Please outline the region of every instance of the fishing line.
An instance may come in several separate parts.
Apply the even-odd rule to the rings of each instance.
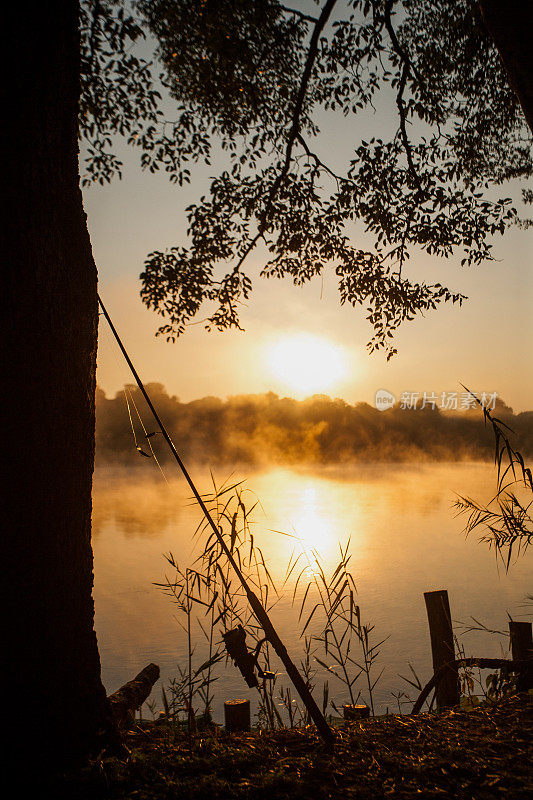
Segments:
[[[153,458],[165,482],[169,485],[169,482],[152,446],[150,439],[154,434],[148,433],[131,391],[130,392],[128,401],[127,374],[123,368],[123,364],[118,359],[116,353],[113,340],[110,335],[109,331],[105,327],[104,334],[109,343],[109,349],[114,359],[118,370],[122,377],[124,397],[135,447],[139,454],[147,458],[151,458],[148,454],[144,453],[138,441],[131,412],[130,403],[133,405]]]
[[[142,451],[137,441],[134,424],[133,422],[126,388],[124,388],[124,396],[127,410],[131,429],[133,437],[135,448],[143,455],[147,455],[142,453]]]
[[[169,483],[161,465],[157,457],[151,442],[151,438],[155,435],[156,432],[152,432],[148,433],[145,426],[141,415],[136,404],[132,394],[130,391],[130,400],[133,405],[143,431],[144,435],[153,458],[159,469],[163,478],[168,485]],[[142,455],[148,456],[137,446],[137,448]],[[126,395],[126,387],[124,390]],[[129,411],[129,405],[128,407],[128,413]]]
[[[101,341],[101,337],[100,334],[103,332],[109,344],[109,351],[112,355],[119,373],[123,382],[123,388],[124,398],[135,448],[141,454],[141,449],[138,443],[135,428],[132,417],[130,406],[128,400],[126,385],[127,385],[127,375],[122,364],[119,360],[115,351],[114,343],[107,328],[99,328],[99,337]]]

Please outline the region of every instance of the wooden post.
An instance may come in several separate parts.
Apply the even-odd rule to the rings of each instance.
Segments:
[[[370,708],[365,704],[361,704],[353,705],[349,704],[343,706],[343,716],[346,721],[350,721],[364,719],[370,717]]]
[[[430,632],[431,645],[434,673],[446,665],[450,665],[444,672],[443,676],[436,687],[436,695],[437,711],[458,705],[460,700],[458,673],[457,667],[451,664],[455,658],[453,634],[448,594],[446,590],[439,590],[424,593]]]
[[[522,692],[526,692],[533,687],[533,623],[510,620],[509,625],[511,652],[512,659],[517,661],[524,660],[531,660],[531,667],[523,670],[519,673],[517,684],[518,691]]]
[[[237,699],[224,702],[224,708],[225,728],[227,732],[250,731],[250,701],[247,699]]]

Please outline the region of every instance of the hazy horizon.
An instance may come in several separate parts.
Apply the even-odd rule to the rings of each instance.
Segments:
[[[185,402],[170,394],[161,383],[147,384],[151,397],[181,455],[189,462],[199,464],[228,465],[239,464],[257,467],[268,465],[330,465],[378,461],[399,462],[489,460],[494,456],[494,440],[492,430],[485,425],[481,411],[476,406],[461,411],[461,397],[456,411],[441,410],[437,403],[415,408],[403,407],[399,399],[394,407],[381,411],[363,401],[353,404],[320,393],[303,400],[279,396],[274,393],[237,395],[224,399],[212,396]],[[98,462],[140,463],[156,456],[164,464],[171,456],[160,435],[156,434],[151,415],[137,387],[130,384],[110,398],[99,388],[96,400],[96,449]],[[527,457],[533,454],[533,410],[516,414],[498,397],[494,413],[513,430],[512,443]]]

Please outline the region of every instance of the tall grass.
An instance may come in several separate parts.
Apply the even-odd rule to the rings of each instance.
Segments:
[[[471,393],[483,412],[485,423],[491,427],[494,438],[494,462],[497,470],[496,493],[488,504],[484,504],[467,497],[459,496],[454,505],[458,513],[466,515],[467,521],[464,530],[467,536],[479,528],[482,532],[479,541],[489,545],[502,560],[508,572],[514,554],[517,559],[533,543],[533,478],[531,470],[525,463],[522,453],[511,444],[510,436],[513,432],[503,421],[496,417]]]
[[[300,606],[299,618],[303,623],[301,634],[305,634],[313,619],[320,624],[319,632],[312,637],[315,643],[314,656],[316,661],[346,688],[351,706],[357,704],[363,692],[357,689],[359,678],[364,675],[366,686],[366,699],[374,716],[374,690],[384,670],[375,675],[375,668],[384,639],[374,644],[371,639],[375,626],[362,622],[360,607],[355,601],[356,587],[350,568],[349,539],[344,548],[339,544],[340,560],[328,578],[317,550],[313,551],[307,569],[298,576],[293,593],[295,599],[300,577],[306,573],[310,575]],[[339,709],[335,701],[331,701],[332,708],[339,714]]]
[[[252,516],[259,503],[241,483],[226,482],[219,487],[212,477],[212,491],[202,496],[239,568],[269,614],[282,599],[292,601],[298,612],[298,637],[303,654],[299,668],[309,688],[317,690],[315,683],[320,671],[326,673],[321,688],[323,713],[331,710],[338,714],[341,701],[356,704],[362,696],[375,714],[374,691],[382,673],[376,667],[382,641],[372,643],[374,627],[362,621],[360,608],[356,601],[356,584],[350,569],[349,542],[339,549],[339,562],[328,576],[317,551],[308,552],[297,538],[283,579],[276,586],[261,548],[255,541]],[[246,633],[248,648],[257,661],[259,703],[258,725],[270,728],[310,724],[307,713],[301,706],[261,628],[217,538],[207,523],[202,522],[195,532],[199,552],[191,566],[181,567],[171,553],[165,557],[173,573],[159,586],[172,597],[178,608],[178,620],[186,635],[187,646],[186,663],[181,665],[169,688],[170,699],[165,697],[169,716],[186,722],[190,732],[195,729],[199,715],[204,721],[211,718],[214,686],[228,657],[224,650],[224,634],[241,624]],[[203,641],[208,657],[198,666],[195,656],[198,642]]]

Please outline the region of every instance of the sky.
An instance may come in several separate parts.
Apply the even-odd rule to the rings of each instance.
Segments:
[[[497,260],[477,267],[460,267],[460,255],[446,260],[414,253],[406,272],[429,283],[440,282],[470,298],[460,307],[447,304],[401,327],[394,337],[399,352],[388,363],[383,353],[368,354],[366,345],[372,333],[363,308],[341,307],[333,271],[301,288],[286,281],[259,279],[260,253],[251,256],[249,266],[255,288],[240,318],[245,331],[206,332],[201,324],[192,325],[174,345],[154,333],[163,320],[139,301],[139,275],[148,252],[186,243],[186,207],[202,195],[217,172],[217,163],[192,169],[192,184],[180,188],[169,183],[164,174],[142,173],[137,154],[118,141],[116,150],[124,162],[123,178],[105,187],[94,186],[84,190],[84,201],[99,278],[101,296],[144,382],[158,381],[183,401],[211,395],[224,397],[270,391],[300,399],[314,392],[373,404],[376,392],[383,388],[399,398],[402,393],[460,392],[462,383],[475,392],[498,393],[516,412],[533,409],[533,322],[532,231],[513,229],[495,240],[494,254]],[[330,118],[321,121],[320,151],[334,168],[340,166],[358,140],[392,124],[392,112],[385,107],[374,115],[342,123]],[[110,395],[132,380],[102,319],[100,324],[97,379],[100,387]],[[519,191],[502,188],[501,195],[519,197]],[[355,229],[353,242],[362,244],[365,238]]]

